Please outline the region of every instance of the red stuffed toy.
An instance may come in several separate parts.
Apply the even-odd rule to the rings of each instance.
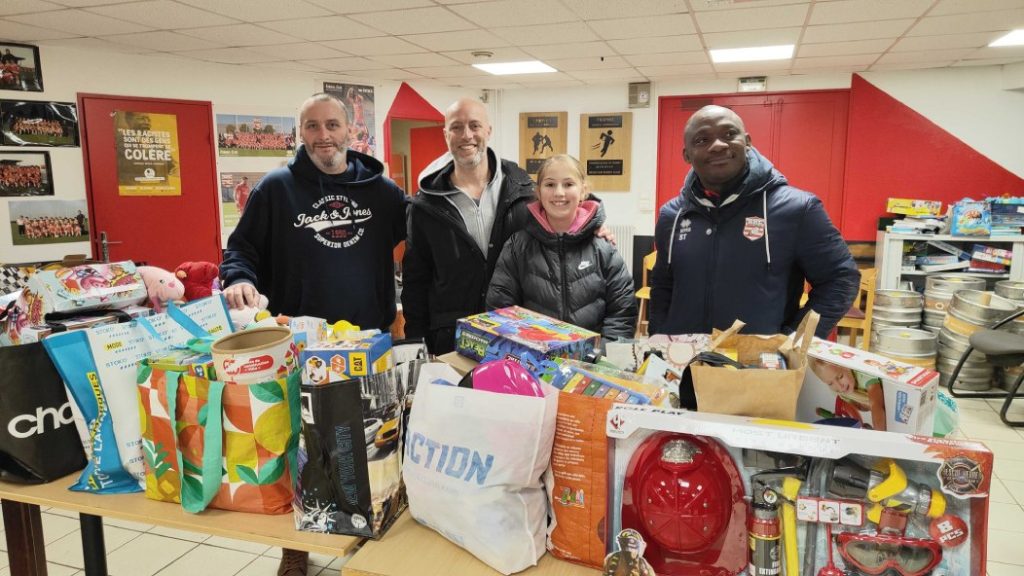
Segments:
[[[219,271],[218,266],[210,262],[184,262],[175,269],[175,276],[181,281],[185,288],[184,295],[186,301],[191,301],[211,296],[217,281]]]

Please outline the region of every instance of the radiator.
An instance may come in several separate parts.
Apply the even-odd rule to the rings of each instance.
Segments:
[[[616,247],[620,255],[623,259],[628,269],[632,275],[634,232],[634,227],[630,225],[607,225],[616,237]]]

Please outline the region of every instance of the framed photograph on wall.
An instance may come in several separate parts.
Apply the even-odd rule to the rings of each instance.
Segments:
[[[0,151],[0,196],[54,196],[54,190],[49,152],[20,152]]]
[[[10,223],[12,242],[15,246],[23,245],[65,243],[72,242],[87,242],[89,238],[89,219],[85,200],[28,200],[26,201],[11,201],[9,205]]]
[[[0,100],[0,145],[9,146],[26,146],[75,147],[79,146],[79,136],[76,104],[70,103],[31,101]]]
[[[43,92],[43,85],[38,46],[0,42],[0,90],[7,90]]]

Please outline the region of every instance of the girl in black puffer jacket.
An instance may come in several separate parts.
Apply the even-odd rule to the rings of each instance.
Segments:
[[[551,157],[540,168],[537,178],[537,200],[529,205],[531,216],[525,229],[514,234],[502,249],[486,298],[487,309],[518,305],[599,333],[606,339],[633,338],[637,313],[633,282],[623,260],[612,245],[593,233],[604,223],[597,215],[598,202],[587,200],[588,188],[580,162],[571,156],[562,154]]]

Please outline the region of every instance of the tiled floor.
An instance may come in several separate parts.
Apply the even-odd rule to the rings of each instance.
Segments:
[[[281,550],[263,545],[194,533],[108,519],[105,531],[109,572],[113,576],[275,576]],[[1024,576],[1024,429],[1012,429],[1003,425],[997,417],[1001,401],[960,399],[961,425],[957,436],[984,442],[995,454],[995,475],[991,492],[988,544],[988,576]],[[50,576],[84,576],[78,518],[76,514],[58,509],[48,509],[42,514]],[[333,576],[338,574],[345,559],[313,554],[310,558],[309,576]],[[1024,399],[1010,411],[1015,418],[1024,419]],[[0,576],[9,575],[6,554],[0,554]],[[6,541],[0,533],[0,547],[6,550]]]

